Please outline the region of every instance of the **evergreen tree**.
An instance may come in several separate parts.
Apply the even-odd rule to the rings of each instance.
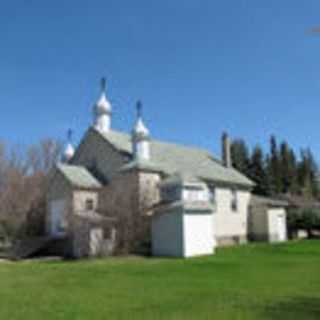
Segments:
[[[291,194],[297,194],[299,193],[298,174],[298,166],[295,153],[294,152],[291,148],[290,150],[289,161],[289,179],[290,183],[288,192]]]
[[[265,183],[266,187],[266,194],[270,196],[276,194],[272,173],[271,157],[268,153],[265,158],[265,163],[266,181]]]
[[[276,140],[275,136],[272,135],[270,139],[270,158],[269,169],[271,177],[273,192],[277,194],[281,193],[283,189],[282,184],[281,171],[280,158]]]
[[[286,142],[281,143],[280,152],[280,169],[282,189],[282,193],[289,193],[293,192],[296,188],[296,163],[295,156],[293,151]]]
[[[241,172],[246,175],[249,175],[249,167],[250,161],[249,154],[249,150],[244,140],[240,139],[237,139],[232,142],[231,147],[231,155],[233,167]]]
[[[266,174],[266,170],[264,160],[264,156],[262,148],[258,145],[256,145],[252,153],[249,170],[249,176],[256,184],[254,191],[256,193],[262,195],[268,195],[269,192],[269,188]]]
[[[310,151],[310,150],[301,149],[301,159],[298,168],[298,180],[301,191],[301,193],[304,197],[311,198],[313,195],[313,178],[314,174],[313,161],[313,157]]]

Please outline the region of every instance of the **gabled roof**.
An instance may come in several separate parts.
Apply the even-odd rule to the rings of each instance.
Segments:
[[[101,186],[100,182],[84,167],[80,166],[70,165],[64,164],[60,164],[58,165],[57,166],[57,170],[62,173],[65,178],[70,182],[72,186],[82,188],[100,188]]]
[[[151,139],[151,161],[154,167],[169,175],[179,172],[183,174],[188,174],[201,179],[215,182],[238,185],[248,187],[252,187],[254,183],[238,171],[232,168],[227,168],[218,160],[211,155],[207,150],[170,143],[163,142]],[[106,133],[102,133],[92,128],[107,141],[115,147],[118,151],[132,155],[132,148],[131,135],[113,130]]]

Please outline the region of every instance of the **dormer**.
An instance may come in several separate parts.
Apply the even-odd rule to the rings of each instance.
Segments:
[[[188,203],[208,203],[210,200],[210,196],[209,191],[206,184],[194,177],[188,177],[181,174],[175,174],[162,181],[160,185],[160,190],[161,198],[163,202],[171,202],[180,201]]]

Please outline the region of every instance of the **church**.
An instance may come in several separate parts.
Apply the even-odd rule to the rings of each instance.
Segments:
[[[187,257],[214,253],[216,246],[246,243],[255,230],[250,230],[250,212],[254,183],[232,167],[230,147],[231,143],[227,133],[222,136],[222,159],[217,159],[209,151],[199,148],[170,143],[154,139],[148,125],[143,119],[141,102],[137,102],[137,119],[129,133],[117,131],[112,126],[112,105],[107,97],[105,80],[102,80],[100,97],[93,107],[94,118],[76,150],[70,141],[66,146],[62,161],[51,171],[47,195],[46,230],[48,236],[54,239],[60,239],[60,247],[65,255],[79,258],[83,257],[106,256],[116,254],[150,254],[157,256]],[[278,203],[276,216],[285,224],[285,212],[281,209],[283,205]],[[281,231],[281,240],[285,239],[284,231]],[[275,237],[280,240],[279,229]],[[268,229],[265,234],[272,233]]]

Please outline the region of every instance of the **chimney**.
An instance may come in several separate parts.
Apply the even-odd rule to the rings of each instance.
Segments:
[[[225,131],[222,136],[222,157],[223,165],[228,168],[231,168],[232,166],[231,153],[231,141],[227,133]]]

